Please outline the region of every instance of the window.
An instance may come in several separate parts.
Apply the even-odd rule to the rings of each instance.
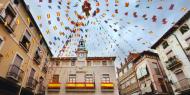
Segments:
[[[128,64],[128,69],[132,68],[133,64],[131,63]]]
[[[8,8],[2,9],[0,14],[3,19],[1,19],[4,23],[6,28],[9,30],[7,31],[11,33],[14,32],[14,28],[15,29],[17,25],[15,19],[17,14],[16,13],[11,4],[10,4],[6,7]]]
[[[5,18],[4,18],[8,25],[10,25],[14,22],[13,21],[16,17],[16,13],[10,4],[9,4],[7,8],[5,10]]]
[[[56,61],[56,66],[59,66],[60,64],[60,62],[58,61]]]
[[[21,46],[27,51],[29,51],[30,45],[31,36],[28,31],[27,29],[21,41],[20,42]]]
[[[44,42],[42,37],[40,40],[40,44],[41,46]]]
[[[59,75],[53,75],[53,79],[52,82],[55,83],[59,83]]]
[[[30,74],[29,78],[33,78],[35,74],[36,70],[35,72],[35,69],[32,68]]]
[[[127,71],[127,67],[124,68],[124,73],[128,72]]]
[[[75,66],[75,61],[71,61],[71,66]]]
[[[102,74],[102,82],[110,82],[110,79],[109,74]]]
[[[106,61],[102,61],[102,65],[105,66],[107,66],[107,62]]]
[[[167,92],[167,89],[164,83],[164,80],[160,78],[158,78],[158,80],[160,84],[160,86],[163,92]]]
[[[119,77],[120,77],[124,74],[122,72],[119,72]]]
[[[76,74],[69,74],[69,82],[76,82]]]
[[[15,58],[13,62],[13,64],[14,64],[19,67],[21,66],[23,59],[22,57],[17,54],[16,54]]]
[[[168,41],[164,41],[162,45],[163,48],[165,49],[169,46],[167,42]]]
[[[152,63],[152,66],[154,70],[156,75],[160,75],[160,73],[159,69],[157,65],[157,63]]]
[[[41,57],[40,54],[41,56],[41,52],[40,48],[37,48],[37,49],[34,56],[34,59],[39,65],[41,61]]]
[[[20,0],[12,0],[12,2],[17,5],[18,5]]]
[[[34,26],[32,22],[30,22],[29,25],[30,28],[33,28]]]
[[[189,30],[189,26],[186,24],[185,24],[180,27],[180,31],[183,35],[185,33]]]
[[[8,74],[8,75],[13,77],[17,79],[18,79],[19,75],[20,72],[21,74],[21,70],[20,67],[23,61],[23,58],[17,54],[16,55],[14,59],[13,64],[10,68]]]
[[[90,83],[94,82],[93,81],[93,75],[91,74],[86,74],[85,77],[85,82]]]
[[[91,66],[92,65],[91,61],[87,61],[87,66]]]

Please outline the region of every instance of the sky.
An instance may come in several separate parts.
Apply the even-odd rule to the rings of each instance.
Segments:
[[[29,8],[39,27],[51,50],[55,57],[67,57],[76,56],[75,51],[78,45],[78,41],[82,38],[86,41],[86,47],[88,51],[88,56],[94,57],[111,56],[117,56],[115,63],[117,67],[121,62],[123,62],[129,53],[130,52],[142,52],[143,50],[147,50],[174,24],[190,9],[190,0],[87,0],[91,6],[91,10],[89,10],[90,16],[86,17],[86,14],[82,10],[82,5],[84,4],[84,0],[52,0],[51,4],[48,1],[50,0],[24,0],[29,6]],[[76,22],[85,24],[82,26],[76,26]],[[78,18],[78,16],[83,16],[83,19]],[[92,15],[95,11],[96,15]],[[73,30],[77,30],[74,33]]]

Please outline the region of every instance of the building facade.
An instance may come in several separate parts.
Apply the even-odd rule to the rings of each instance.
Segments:
[[[78,50],[76,52],[77,57],[70,57],[52,58],[51,61],[52,66],[50,68],[51,70],[49,80],[48,91],[48,95],[118,95],[117,81],[116,79],[114,61],[115,61],[115,57],[89,57],[87,56],[88,52],[85,48],[85,44],[83,39],[82,38],[79,42]]]
[[[157,54],[149,51],[142,51],[144,52],[140,53],[140,56],[135,59],[134,62],[136,65],[136,67],[135,68],[138,82],[141,92],[142,95],[172,95],[171,87],[170,87],[168,82],[166,78],[165,77],[166,75],[163,69],[158,56]]]
[[[118,86],[120,95],[138,95],[140,94],[140,90],[137,79],[136,74],[135,68],[136,64],[133,63],[134,59],[135,59],[140,55],[137,53],[130,53],[126,60],[125,59],[125,63],[122,65],[121,63],[121,68],[117,68],[118,78]]]
[[[188,11],[179,21],[162,36],[152,47],[152,49],[156,49],[160,57],[161,61],[162,64],[172,87],[175,94],[182,94],[187,95],[190,91],[190,56],[189,58],[190,52],[189,53],[190,47],[190,11]]]
[[[27,6],[24,1],[25,0],[1,0],[0,3],[0,94],[3,95],[44,95],[45,93],[45,88],[47,84],[46,80],[46,76],[48,67],[48,63],[49,59],[52,55],[44,39],[41,35],[40,29],[38,27]]]

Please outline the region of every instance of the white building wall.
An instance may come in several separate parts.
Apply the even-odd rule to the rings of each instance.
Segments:
[[[187,78],[190,78],[190,63],[188,59],[178,42],[174,35],[170,35],[167,39],[164,40],[167,41],[169,45],[170,46],[166,49],[163,49],[162,44],[159,45],[156,49],[160,57],[161,61],[162,64],[166,73],[166,76],[167,74],[169,80],[172,80],[172,82],[177,82],[177,79],[174,73],[176,71],[174,70],[175,71],[167,70],[166,67],[166,62],[168,59],[167,54],[166,56],[167,51],[172,50],[174,55],[181,60],[183,65],[182,66],[181,68],[175,69],[177,70],[179,69],[183,70],[184,73]],[[188,43],[189,41],[188,42],[184,40],[187,39],[189,36],[190,38],[190,30],[184,34],[182,34],[179,30],[179,29],[173,33],[176,35],[179,40],[179,41],[184,49],[184,51],[186,47],[190,46],[190,43]],[[189,20],[185,22],[190,28],[190,20]],[[172,87],[175,92],[175,89],[173,85]]]

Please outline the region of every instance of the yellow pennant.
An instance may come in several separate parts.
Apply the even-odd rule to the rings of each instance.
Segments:
[[[55,29],[53,30],[57,30],[57,26],[52,27]]]
[[[49,34],[51,32],[48,30],[46,30],[46,33]]]
[[[50,13],[48,13],[47,16],[48,19],[50,19]]]
[[[60,16],[60,12],[57,12],[57,16]]]
[[[30,18],[28,16],[27,21],[29,24],[30,22]]]
[[[40,20],[41,20],[41,16],[37,16],[37,19]]]
[[[17,26],[18,25],[20,24],[20,20],[18,18],[16,21]]]

